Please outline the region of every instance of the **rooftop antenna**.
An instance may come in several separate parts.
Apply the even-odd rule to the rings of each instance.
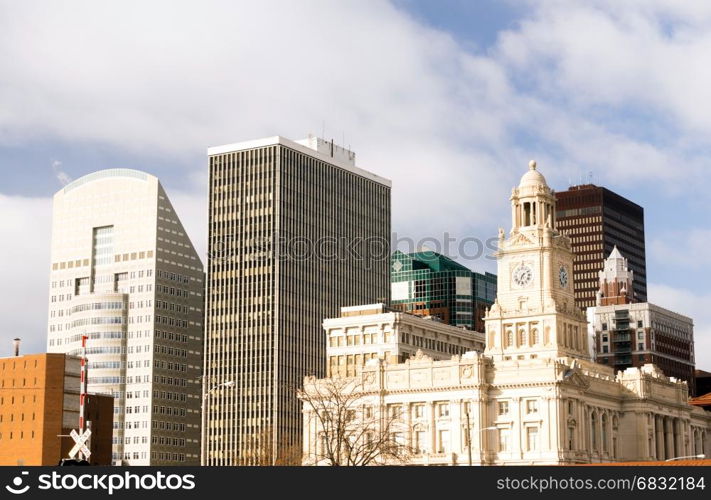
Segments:
[[[322,120],[322,132],[321,136],[324,140],[325,138],[325,120]]]

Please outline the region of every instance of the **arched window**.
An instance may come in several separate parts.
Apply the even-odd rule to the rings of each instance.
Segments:
[[[535,345],[540,343],[539,333],[538,330],[534,328],[531,332],[531,344]]]
[[[526,346],[527,344],[527,337],[525,329],[520,329],[518,333],[518,338],[519,346]]]
[[[507,330],[505,339],[506,347],[511,347],[513,344],[513,333],[511,330]]]
[[[524,202],[523,207],[524,211],[524,215],[523,226],[527,226],[531,225],[531,204],[528,202]]]

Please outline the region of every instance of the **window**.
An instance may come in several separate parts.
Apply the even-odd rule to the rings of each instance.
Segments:
[[[538,344],[540,341],[538,330],[534,328],[531,332],[531,343],[534,344]]]
[[[602,346],[602,353],[608,353],[609,351],[609,347],[607,345],[603,345],[605,346]]]
[[[414,406],[414,414],[415,418],[422,418],[424,417],[425,409],[425,405],[421,404],[418,404]]]
[[[439,417],[445,417],[449,416],[449,404],[447,403],[439,403],[437,406],[437,413]]]
[[[427,451],[426,442],[426,434],[424,430],[416,429],[413,435],[413,447],[416,454],[424,453]]]
[[[437,434],[438,439],[437,447],[438,453],[444,453],[448,452],[450,447],[449,438],[449,430],[439,430]]]
[[[391,405],[389,408],[389,413],[391,418],[394,419],[399,419],[401,416],[401,406],[399,405]]]
[[[499,402],[498,403],[498,416],[507,415],[509,411],[509,402],[507,401],[501,401]]]
[[[538,428],[532,426],[526,428],[526,439],[527,451],[536,451],[538,448]]]
[[[504,452],[509,451],[510,447],[510,429],[499,429],[498,433],[499,437],[499,451]]]
[[[638,320],[637,323],[638,328],[642,328],[643,326],[643,322],[640,320]]]
[[[607,330],[608,328],[608,327],[607,323],[604,323],[603,321],[602,326],[602,330]]]
[[[405,441],[404,434],[399,432],[390,433],[391,443],[399,447],[405,445]]]
[[[373,410],[372,406],[365,406],[364,409],[363,414],[364,412],[364,418],[369,419],[373,417]]]
[[[526,410],[528,414],[534,414],[538,412],[538,401],[536,400],[527,400],[526,403]]]
[[[320,453],[323,457],[324,456],[328,453],[328,440],[326,435],[321,433],[320,438]]]

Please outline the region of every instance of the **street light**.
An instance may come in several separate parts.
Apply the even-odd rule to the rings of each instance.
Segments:
[[[696,458],[700,459],[704,459],[705,458],[705,454],[698,454],[696,455],[684,456],[669,458],[671,459],[666,459],[665,462],[669,462],[679,460]]]
[[[206,391],[204,395],[204,399],[206,399],[211,393],[220,388],[225,387],[231,387],[235,385],[235,381],[228,381],[215,385],[217,386],[213,386],[210,390]]]
[[[471,432],[470,415],[469,411],[466,411],[465,416],[466,414],[467,428],[467,435],[466,433],[467,438],[468,458],[468,465],[473,466],[472,453]],[[484,431],[497,429],[497,426],[484,427],[486,428],[478,429],[481,435]]]

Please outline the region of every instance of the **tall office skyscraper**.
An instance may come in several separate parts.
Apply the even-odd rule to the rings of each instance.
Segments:
[[[588,184],[571,187],[566,191],[556,193],[557,203],[556,223],[559,230],[570,237],[575,255],[573,270],[576,304],[583,309],[595,306],[598,287],[598,272],[603,270],[605,260],[616,246],[629,261],[629,265],[634,274],[634,299],[644,303],[647,299],[646,260],[645,256],[644,211],[642,207],[603,187]]]
[[[389,296],[390,181],[356,167],[354,153],[318,138],[293,141],[278,137],[209,148],[209,232],[204,383],[205,401],[203,440],[203,464],[211,465],[270,464],[301,460],[302,413],[296,392],[306,375],[324,376],[326,340],[322,325],[324,318],[337,316],[341,307],[385,301]]]
[[[186,465],[199,463],[203,302],[204,275],[202,264],[158,179],[143,172],[127,169],[109,169],[87,175],[66,186],[54,195],[48,338],[48,351],[81,354],[81,336],[87,335],[88,383],[89,391],[114,395],[114,429],[112,459],[114,464],[143,465]]]

